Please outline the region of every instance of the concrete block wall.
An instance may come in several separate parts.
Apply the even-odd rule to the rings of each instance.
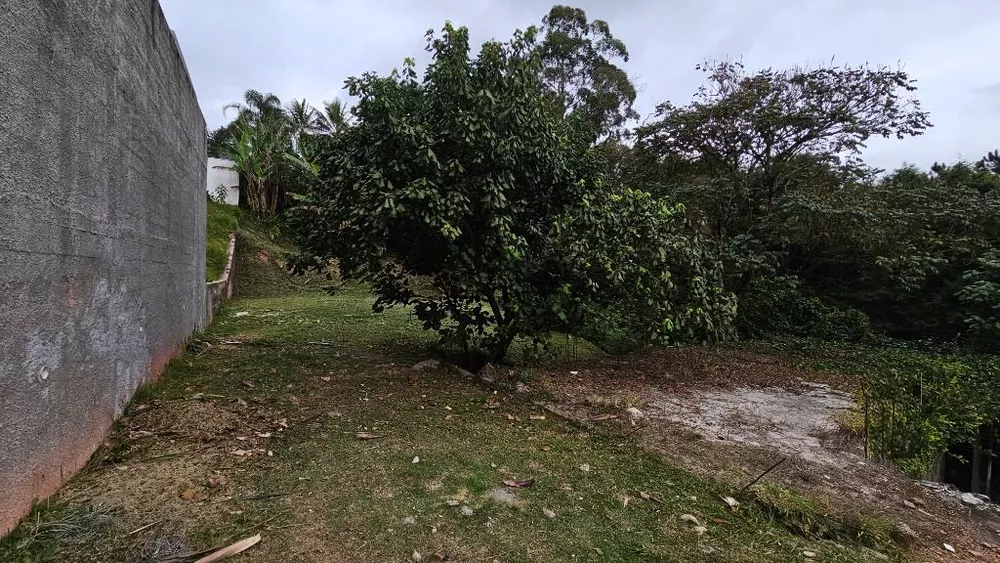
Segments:
[[[0,0],[0,199],[0,535],[8,531],[36,500],[46,497],[85,464],[140,384],[156,377],[205,317],[205,123],[180,51],[156,0]]]

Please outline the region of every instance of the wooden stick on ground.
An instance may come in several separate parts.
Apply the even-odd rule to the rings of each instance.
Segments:
[[[213,563],[240,553],[255,545],[261,541],[260,534],[244,539],[224,548],[214,552],[194,562],[196,563]]]
[[[776,468],[787,460],[787,458],[783,458],[777,462],[770,467],[748,484],[742,488],[740,490],[737,494],[743,493],[745,491],[750,487],[755,484],[761,479]]]

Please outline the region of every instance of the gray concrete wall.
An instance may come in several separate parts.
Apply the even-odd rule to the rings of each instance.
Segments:
[[[37,500],[48,495],[86,462],[140,384],[157,375],[205,316],[205,124],[178,47],[156,0],[0,0],[0,365],[0,536]]]

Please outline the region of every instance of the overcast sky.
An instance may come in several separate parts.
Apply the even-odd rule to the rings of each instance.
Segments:
[[[749,69],[823,63],[834,57],[837,63],[901,64],[918,82],[918,96],[935,126],[921,137],[899,141],[872,141],[865,157],[873,165],[892,169],[907,161],[925,168],[936,161],[975,160],[1000,146],[1000,0],[577,0],[568,4],[586,9],[589,18],[608,20],[613,34],[627,44],[632,58],[624,65],[640,88],[637,110],[647,117],[659,101],[688,102],[702,80],[694,65],[708,58],[742,59]],[[160,0],[169,23],[177,34],[209,127],[224,124],[222,105],[239,99],[248,87],[275,93],[284,101],[304,97],[315,105],[337,96],[345,100],[344,79],[370,70],[385,74],[410,55],[424,62],[424,31],[441,27],[446,20],[469,27],[475,44],[488,39],[508,39],[514,30],[538,23],[554,2],[548,0]]]

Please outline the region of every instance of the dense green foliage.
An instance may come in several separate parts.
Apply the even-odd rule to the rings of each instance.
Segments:
[[[867,446],[871,457],[890,459],[915,475],[923,475],[951,445],[965,443],[978,434],[981,425],[997,420],[1000,415],[1000,357],[973,353],[950,347],[929,347],[901,341],[874,341],[866,343],[845,343],[823,338],[806,338],[782,338],[743,344],[761,351],[792,357],[814,368],[861,375],[859,393],[859,410],[852,424],[860,432],[867,430]]]
[[[557,5],[535,27],[506,43],[488,42],[474,55],[465,29],[448,26],[440,37],[427,34],[433,62],[419,78],[413,59],[388,76],[365,74],[346,83],[357,102],[349,114],[338,102],[321,113],[298,101],[283,109],[277,99],[249,91],[236,121],[213,135],[210,147],[225,146],[252,185],[293,185],[299,203],[293,220],[308,256],[299,265],[326,265],[336,258],[344,275],[370,283],[378,296],[376,309],[408,304],[429,329],[470,354],[498,361],[516,338],[543,339],[555,330],[581,336],[609,352],[620,353],[654,342],[793,336],[876,346],[902,339],[914,346],[948,345],[967,354],[995,352],[1000,338],[1000,153],[993,152],[974,163],[935,164],[927,171],[908,166],[889,172],[868,167],[861,158],[869,139],[919,136],[932,126],[915,95],[915,80],[898,68],[841,65],[749,71],[739,61],[699,64],[707,79],[689,103],[662,102],[652,120],[634,130],[636,89],[624,67],[630,51],[603,20],[590,20],[584,10]],[[895,371],[869,371],[871,400],[900,405],[889,428],[909,430],[890,437],[875,423],[870,429],[877,454],[924,464],[945,443],[970,437],[971,427],[998,414],[981,399],[1000,386],[993,362],[939,360],[933,355]],[[921,401],[937,396],[933,414]],[[270,116],[281,123],[271,135]]]
[[[225,110],[235,110],[237,115],[231,123],[207,133],[208,156],[230,159],[233,163],[231,168],[241,175],[241,205],[245,205],[259,215],[268,217],[286,208],[288,195],[297,192],[304,181],[302,171],[303,159],[308,157],[315,137],[332,134],[347,125],[346,111],[339,100],[324,103],[324,112],[317,111],[304,100],[293,100],[284,108],[276,95],[248,89],[242,102],[228,104]]]
[[[534,30],[516,35],[510,43],[487,42],[476,57],[471,57],[467,29],[448,26],[439,38],[429,34],[428,46],[434,57],[420,82],[410,60],[404,70],[385,77],[369,74],[347,81],[352,95],[359,98],[353,112],[356,124],[318,147],[318,177],[299,214],[303,245],[319,259],[338,258],[344,275],[370,282],[378,296],[376,308],[411,304],[417,316],[446,341],[496,362],[503,359],[515,337],[542,338],[553,330],[570,331],[586,324],[591,312],[627,302],[629,328],[642,340],[708,339],[726,337],[736,303],[723,291],[717,265],[697,238],[685,236],[683,208],[661,202],[645,192],[610,193],[600,185],[601,158],[582,131],[553,104],[540,79],[540,60],[534,47]]]

